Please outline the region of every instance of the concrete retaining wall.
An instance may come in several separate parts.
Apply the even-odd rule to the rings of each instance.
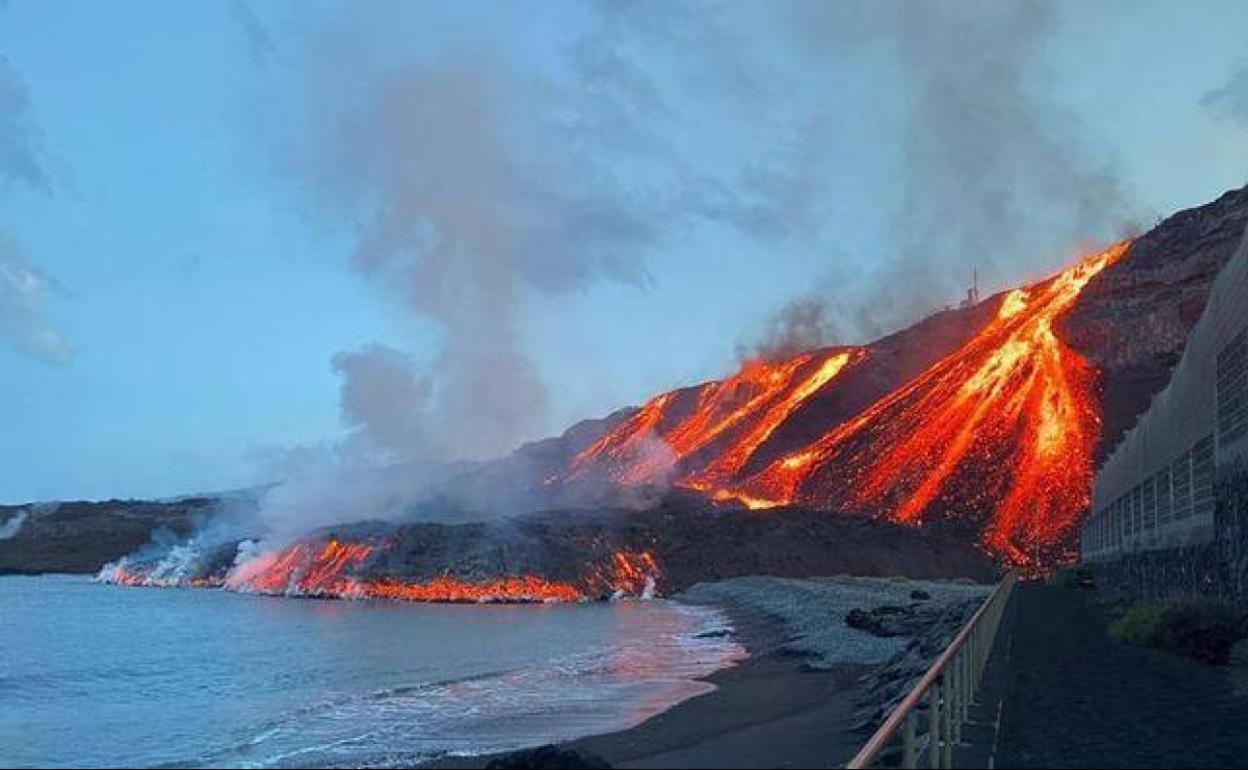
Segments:
[[[1149,599],[1186,598],[1215,598],[1232,602],[1248,608],[1248,463],[1241,460],[1223,469],[1216,486],[1213,537],[1205,542],[1167,548],[1138,550],[1119,554],[1115,557],[1091,562],[1099,586],[1110,590]]]

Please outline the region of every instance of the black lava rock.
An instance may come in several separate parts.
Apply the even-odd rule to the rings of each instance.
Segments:
[[[561,770],[597,770],[612,767],[605,760],[591,753],[565,749],[552,745],[515,752],[495,759],[486,764],[487,770],[534,770],[538,769]]]

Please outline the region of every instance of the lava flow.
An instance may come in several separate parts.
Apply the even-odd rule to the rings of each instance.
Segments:
[[[100,573],[99,580],[120,585],[151,587],[217,587],[243,593],[330,598],[381,599],[421,602],[477,603],[486,602],[574,602],[614,596],[651,596],[661,571],[654,557],[647,551],[622,549],[606,552],[601,562],[587,565],[580,577],[570,581],[552,580],[533,574],[469,580],[446,573],[424,580],[370,572],[372,557],[393,547],[391,541],[349,543],[331,539],[323,543],[299,542],[278,550],[262,552],[236,566],[220,579],[163,577],[147,569],[123,563],[111,564]]]
[[[637,484],[673,475],[677,484],[701,490],[713,489],[739,472],[779,426],[805,402],[849,366],[865,357],[865,349],[843,349],[803,354],[782,362],[748,361],[736,375],[686,391],[667,392],[649,401],[621,425],[605,434],[573,458],[569,479],[597,471],[620,484]]]
[[[871,347],[814,352],[776,363],[751,362],[732,378],[658,396],[573,458],[568,478],[593,472],[624,485],[660,479],[757,509],[796,503],[919,524],[939,518],[972,523],[986,548],[1005,561],[1019,565],[1052,562],[1089,502],[1093,449],[1101,431],[1095,369],[1062,341],[1054,330],[1062,315],[1072,307],[1090,280],[1125,254],[1129,244],[1124,242],[1087,258],[1049,280],[1002,295],[993,318],[960,347],[856,414],[842,415],[809,445],[763,447],[800,407],[846,371],[872,357]]]
[[[1096,370],[1056,336],[1054,326],[1092,278],[1123,256],[1129,244],[1121,243],[1090,257],[1048,281],[1004,295],[995,318],[969,342],[907,384],[806,447],[779,458],[730,491],[755,506],[801,502],[869,512],[907,523],[921,523],[931,515],[988,517],[982,540],[988,549],[1012,564],[1037,564],[1072,531],[1089,501],[1094,446],[1099,434],[1100,418],[1095,392]]]

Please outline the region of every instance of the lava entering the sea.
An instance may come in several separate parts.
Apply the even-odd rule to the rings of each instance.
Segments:
[[[472,580],[446,573],[424,580],[388,574],[373,574],[368,568],[370,559],[394,546],[390,540],[350,543],[331,538],[323,543],[299,542],[277,550],[263,552],[245,560],[222,577],[168,577],[155,570],[121,562],[107,566],[96,579],[123,586],[219,588],[242,593],[326,598],[379,599],[434,603],[483,603],[576,602],[608,597],[650,597],[662,571],[650,551],[619,549],[607,553],[602,562],[588,564],[580,577],[572,580],[553,580],[531,574]]]

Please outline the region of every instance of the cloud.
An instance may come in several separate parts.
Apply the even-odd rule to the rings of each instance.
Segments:
[[[779,110],[769,113],[782,89],[767,55],[755,52],[759,31],[751,27],[752,13],[738,11],[742,6],[708,4],[693,6],[662,2],[594,3],[594,23],[568,50],[572,78],[564,94],[576,117],[570,135],[589,138],[597,153],[619,152],[617,160],[656,171],[658,194],[666,198],[659,223],[664,233],[703,222],[721,224],[767,245],[814,236],[823,227],[820,217],[827,204],[821,130],[826,117],[821,110],[803,111],[791,120]],[[723,168],[695,161],[689,137],[678,135],[700,115],[715,110],[729,110],[741,126],[761,132],[748,137],[748,154]]]
[[[1235,122],[1248,123],[1248,62],[1241,62],[1233,69],[1225,83],[1218,87],[1207,92],[1202,98],[1200,103],[1220,118]]]
[[[26,257],[0,222],[0,340],[24,355],[48,364],[63,364],[69,359],[70,347],[63,337],[52,327],[48,318],[48,308],[55,293],[55,285],[47,275]],[[46,167],[42,133],[30,112],[30,99],[25,83],[17,69],[4,56],[0,56],[0,185],[9,188],[20,184],[42,192],[51,192],[52,186]]]
[[[275,46],[272,38],[267,28],[256,14],[254,9],[248,0],[229,0],[229,11],[230,17],[242,35],[249,54],[255,64],[260,65],[266,64],[275,51]]]
[[[30,98],[24,81],[19,72],[4,55],[0,55],[0,181],[7,185],[21,183],[46,192],[51,189],[51,182],[47,172],[42,133],[30,112]]]
[[[47,317],[47,310],[55,291],[55,286],[47,276],[24,258],[15,244],[0,232],[0,338],[20,353],[48,364],[62,364],[68,361],[71,350],[65,339],[51,327]]]

